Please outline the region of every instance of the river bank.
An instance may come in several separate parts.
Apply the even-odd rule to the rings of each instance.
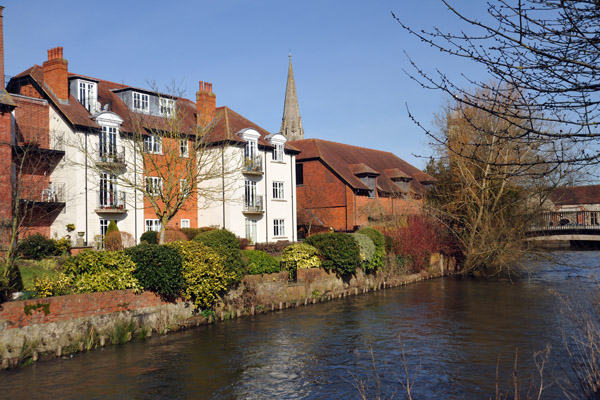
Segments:
[[[129,290],[99,293],[81,294],[10,302],[2,304],[0,311],[0,344],[1,368],[6,369],[42,360],[68,357],[72,354],[91,350],[114,344],[121,344],[137,338],[144,339],[155,334],[162,334],[204,324],[295,307],[305,306],[399,286],[448,275],[455,271],[454,261],[435,253],[431,258],[429,268],[419,274],[405,275],[399,269],[385,268],[375,274],[364,274],[359,270],[350,279],[343,279],[322,269],[312,269],[298,270],[297,280],[290,283],[287,271],[271,274],[246,276],[238,286],[228,292],[213,310],[206,310],[199,314],[194,312],[193,308],[184,302],[166,303],[151,292],[136,294]]]

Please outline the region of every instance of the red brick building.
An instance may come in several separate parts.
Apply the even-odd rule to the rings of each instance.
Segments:
[[[301,151],[296,160],[298,226],[305,230],[317,227],[332,228],[336,230],[350,231],[370,222],[378,222],[396,216],[419,213],[423,196],[429,185],[434,184],[434,178],[389,152],[382,151],[316,139],[307,139],[290,142],[290,144]]]

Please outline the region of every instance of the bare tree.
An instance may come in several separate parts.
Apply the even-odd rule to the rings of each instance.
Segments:
[[[600,31],[598,27],[600,20],[600,3],[596,0],[495,0],[487,3],[487,16],[468,16],[468,10],[461,10],[446,0],[440,0],[441,4],[456,21],[457,31],[447,33],[437,28],[426,30],[409,25],[394,15],[403,28],[430,46],[447,54],[470,60],[484,68],[489,75],[484,82],[464,77],[476,91],[463,90],[464,85],[453,82],[444,70],[428,71],[410,60],[414,70],[408,73],[424,87],[436,89],[448,94],[464,106],[479,109],[515,127],[521,133],[512,139],[523,143],[538,142],[546,146],[552,156],[541,160],[534,158],[520,161],[532,165],[544,163],[558,169],[565,163],[573,167],[597,164],[600,159],[600,148],[598,144],[600,115],[598,90],[600,86]],[[491,94],[494,98],[493,108],[488,100]],[[495,107],[500,103],[506,104],[510,107]],[[503,160],[492,160],[497,164]],[[506,160],[511,165],[514,160]]]
[[[521,257],[526,249],[523,242],[526,233],[534,218],[544,206],[545,201],[551,190],[562,177],[545,160],[553,154],[545,144],[537,142],[525,143],[517,139],[523,134],[518,121],[512,123],[499,114],[514,113],[501,109],[508,106],[503,101],[495,102],[488,90],[488,94],[476,93],[477,97],[486,99],[486,104],[479,107],[466,106],[459,101],[452,102],[439,119],[440,133],[436,136],[442,145],[437,148],[438,162],[432,160],[426,171],[438,178],[438,182],[428,195],[429,211],[445,223],[456,239],[464,259],[464,272],[493,274],[501,272],[512,272],[515,261]],[[495,113],[485,112],[484,108],[499,111]]]
[[[55,134],[50,136],[47,130],[40,130],[30,126],[25,122],[21,121],[12,137],[12,159],[11,170],[6,172],[10,177],[10,203],[2,206],[9,207],[10,211],[7,218],[0,220],[0,235],[1,241],[6,246],[2,263],[1,286],[6,293],[22,290],[22,284],[17,264],[19,240],[30,233],[39,233],[49,227],[65,205],[65,191],[61,184],[50,182],[48,178],[60,159],[62,152],[62,138]]]

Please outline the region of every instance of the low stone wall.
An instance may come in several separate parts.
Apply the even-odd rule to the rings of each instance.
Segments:
[[[40,357],[60,357],[70,353],[89,350],[117,341],[118,330],[128,329],[128,341],[135,334],[142,337],[150,336],[153,332],[164,333],[186,327],[214,322],[211,315],[208,320],[193,312],[193,307],[183,302],[166,303],[151,292],[137,294],[130,290],[99,293],[79,294],[48,298],[8,302],[0,305],[0,356],[3,369],[36,360]],[[221,320],[325,301],[387,288],[445,275],[454,271],[454,261],[433,254],[429,270],[420,274],[404,275],[388,271],[380,272],[376,275],[364,274],[359,270],[350,280],[344,280],[322,269],[298,270],[297,282],[289,282],[287,272],[264,275],[246,276],[238,287],[229,291],[215,308],[215,319]]]

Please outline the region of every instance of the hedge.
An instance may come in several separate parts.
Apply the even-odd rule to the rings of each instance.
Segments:
[[[306,243],[296,243],[286,247],[283,251],[281,261],[284,262],[295,262],[298,269],[318,268],[322,266],[322,262],[319,256],[319,251],[313,246]]]
[[[242,258],[245,263],[248,274],[252,275],[263,274],[267,274],[277,272],[280,270],[279,263],[275,258],[263,251],[257,250],[242,250]]]
[[[322,233],[311,236],[304,241],[309,244],[317,248],[326,259],[323,263],[323,267],[328,270],[332,270],[342,276],[354,273],[360,262],[360,251],[357,243],[351,235],[346,233]]]

